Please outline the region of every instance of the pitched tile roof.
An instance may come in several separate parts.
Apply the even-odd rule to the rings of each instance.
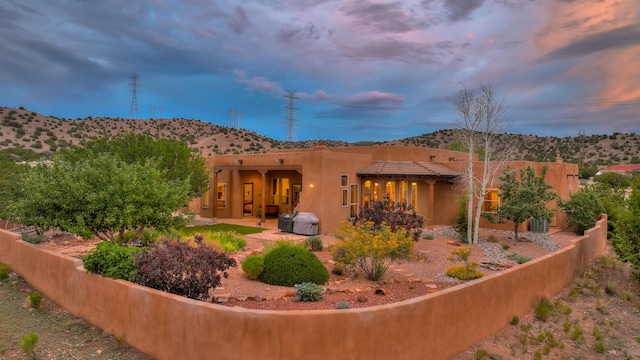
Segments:
[[[403,175],[435,176],[450,177],[455,177],[462,174],[443,165],[430,162],[404,161],[391,161],[379,160],[373,162],[357,172],[358,176],[375,175],[380,176]]]

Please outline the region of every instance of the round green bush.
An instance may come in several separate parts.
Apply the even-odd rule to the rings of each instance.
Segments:
[[[264,260],[263,256],[255,255],[251,255],[246,258],[242,263],[242,269],[245,273],[247,277],[252,280],[257,280],[264,269]]]
[[[291,287],[297,284],[308,282],[312,282],[316,284],[324,284],[329,278],[329,274],[326,268],[315,254],[303,248],[296,246],[282,246],[274,249],[267,254],[264,258],[264,270],[259,278],[262,282],[273,285],[287,286]]]

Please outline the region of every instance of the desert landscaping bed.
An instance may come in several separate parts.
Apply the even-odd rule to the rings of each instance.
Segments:
[[[220,286],[210,292],[210,301],[227,306],[237,306],[245,308],[269,310],[335,310],[339,302],[347,302],[349,308],[358,308],[375,306],[393,303],[421,296],[451,287],[463,282],[445,275],[447,268],[460,264],[448,260],[452,249],[461,246],[470,246],[460,242],[450,228],[435,233],[431,240],[422,239],[415,243],[414,259],[394,262],[379,282],[369,281],[361,272],[338,275],[331,273],[333,263],[329,249],[336,239],[329,235],[322,235],[324,250],[316,253],[328,269],[330,276],[328,283],[324,284],[325,292],[323,300],[315,302],[296,302],[293,288],[271,285],[246,278],[239,263],[249,255],[259,253],[263,248],[266,240],[260,236],[246,236],[247,244],[244,251],[229,254],[238,261],[238,266],[228,269],[229,278],[223,278]],[[472,254],[470,260],[481,264],[480,271],[487,275],[518,265],[518,261],[509,259],[506,256],[514,253],[527,258],[534,259],[566,246],[576,235],[572,233],[558,232],[554,234],[526,233],[522,234],[522,241],[513,240],[513,232],[482,230],[479,245],[472,245]],[[79,243],[75,239],[59,235],[43,245],[73,257],[80,257],[93,246],[90,242]],[[287,233],[282,233],[282,238],[286,237]]]

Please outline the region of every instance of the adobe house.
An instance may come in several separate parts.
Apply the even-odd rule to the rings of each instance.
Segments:
[[[354,217],[372,201],[388,198],[397,202],[409,202],[425,219],[425,228],[437,225],[454,225],[458,207],[457,201],[463,190],[455,182],[466,166],[466,153],[448,150],[419,147],[390,146],[327,147],[322,145],[311,149],[280,150],[262,154],[218,155],[205,158],[207,167],[211,169],[210,190],[201,197],[191,202],[188,207],[205,218],[231,218],[254,217],[257,223],[284,213],[292,213],[296,211],[313,213],[319,218],[318,233],[333,233],[342,222]],[[548,166],[546,180],[563,199],[568,199],[571,192],[578,190],[578,165],[559,162],[555,163],[535,163],[520,161],[508,163],[510,167],[516,170],[531,164],[538,170],[543,166]],[[560,211],[551,223],[552,227],[564,224]],[[482,171],[482,162],[474,162],[475,171]],[[491,197],[495,192],[488,194],[486,201],[493,205]],[[500,227],[512,229],[513,225],[505,224]]]

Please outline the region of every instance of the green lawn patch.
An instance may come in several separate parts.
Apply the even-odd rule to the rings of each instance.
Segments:
[[[218,231],[234,231],[239,234],[244,235],[259,233],[265,230],[263,229],[265,228],[228,224],[221,223],[223,224],[219,224],[196,226],[191,226],[185,227],[180,230],[180,234],[184,236],[188,236],[194,233],[213,232]]]

